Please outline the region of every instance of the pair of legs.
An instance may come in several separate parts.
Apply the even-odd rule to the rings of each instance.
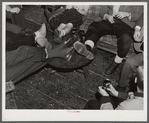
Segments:
[[[109,21],[105,20],[99,22],[95,22],[91,23],[87,31],[85,38],[85,45],[87,49],[87,51],[89,46],[91,50],[101,37],[105,35],[116,35],[118,42],[117,40],[117,45],[118,51],[117,49],[117,54],[114,60],[110,66],[106,71],[105,74],[109,75],[113,73],[117,68],[120,63],[121,63],[123,59],[127,54],[131,45],[131,44],[133,41],[133,29],[129,26],[120,20],[119,19],[115,19],[115,23],[111,24]],[[82,48],[83,50],[84,46],[82,44],[78,43],[76,43],[75,46],[76,51],[79,53],[84,55],[81,51],[80,53],[80,48]]]
[[[71,23],[66,23],[68,24],[61,23],[57,28],[56,30],[58,31],[58,37],[60,37],[64,36],[70,32],[73,27],[73,24]]]
[[[25,46],[20,46],[16,49],[12,51],[6,52],[6,81],[10,81],[11,80],[17,82],[15,81],[19,80],[27,75],[28,75],[38,69],[38,67],[41,68],[40,66],[42,66],[46,64],[51,59],[56,57],[61,58],[65,58],[67,55],[72,49],[73,48],[69,48],[63,43],[54,48],[50,49],[50,48],[39,47]]]
[[[122,68],[119,81],[118,86],[122,88],[126,88],[126,87],[131,80],[135,75],[137,71],[138,66],[143,65],[143,53],[140,53],[136,54],[132,57],[127,59]]]
[[[46,28],[45,24],[42,24],[41,28],[37,31],[33,33],[35,33],[35,37],[34,35],[29,36],[25,36],[18,33],[21,29],[22,28],[20,28],[16,25],[7,25],[8,27],[8,31],[6,31],[6,50],[9,51],[17,49],[18,47],[23,45],[36,46],[36,44],[37,42],[38,46],[42,47],[46,46],[44,47],[51,47],[50,43],[49,43],[45,37],[46,35]],[[18,30],[14,32],[16,33],[13,33],[15,29],[16,29]]]
[[[61,23],[54,31],[54,42],[58,43],[58,44],[62,43],[63,39],[62,41],[62,37],[66,35],[72,30],[73,26],[73,24],[71,23],[66,23],[68,24]]]
[[[19,34],[22,29],[20,26],[13,24],[7,22],[6,25],[6,30],[16,34]]]

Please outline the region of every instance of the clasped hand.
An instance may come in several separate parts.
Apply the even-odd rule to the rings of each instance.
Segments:
[[[119,12],[114,15],[114,16],[118,18],[118,19],[122,19],[126,17],[129,17],[131,15],[127,12]]]
[[[114,23],[114,18],[112,17],[117,17],[118,19],[122,19],[126,17],[129,17],[131,15],[127,12],[119,12],[114,15],[114,16],[106,14],[106,17],[105,17],[110,23]]]
[[[118,91],[116,91],[114,87],[113,87],[111,83],[108,87],[109,88],[103,89],[102,86],[99,86],[98,88],[98,92],[103,96],[109,96],[110,93],[111,95],[117,97],[118,95]]]

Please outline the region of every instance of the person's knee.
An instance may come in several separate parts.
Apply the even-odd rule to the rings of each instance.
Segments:
[[[92,22],[90,26],[89,24],[88,31],[96,32],[97,30],[96,25],[95,27],[96,23],[97,22],[93,22],[93,24]]]
[[[91,30],[96,31],[96,32],[100,30],[101,28],[100,29],[101,22],[93,22],[89,25],[88,30]]]
[[[124,66],[128,68],[132,68],[133,64],[133,61],[129,59],[127,59],[124,64]]]
[[[130,46],[133,41],[133,38],[131,33],[125,33],[127,34],[123,34],[121,38],[122,38],[122,40],[124,43],[125,44],[128,46]]]

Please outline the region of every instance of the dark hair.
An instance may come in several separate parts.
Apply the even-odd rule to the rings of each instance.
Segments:
[[[137,80],[137,85],[139,89],[143,91],[144,89],[144,67],[143,66],[139,66],[137,70],[137,76],[136,74]]]

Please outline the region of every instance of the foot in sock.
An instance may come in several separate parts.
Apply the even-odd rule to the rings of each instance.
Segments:
[[[41,28],[37,31],[35,32],[36,38],[35,36],[35,40],[40,37],[45,37],[46,35],[46,25],[44,24],[42,24]]]
[[[85,45],[78,41],[76,41],[73,46],[74,48],[77,52],[78,53],[81,55],[85,56],[86,58],[90,60],[94,59],[94,54],[90,51],[88,51]]]
[[[44,37],[41,37],[37,38],[36,42],[39,47],[45,47],[48,48],[46,47],[52,48],[52,44],[48,42],[48,40]]]
[[[114,73],[120,64],[121,63],[117,63],[113,60],[112,64],[106,69],[105,73],[106,75],[110,75]]]

